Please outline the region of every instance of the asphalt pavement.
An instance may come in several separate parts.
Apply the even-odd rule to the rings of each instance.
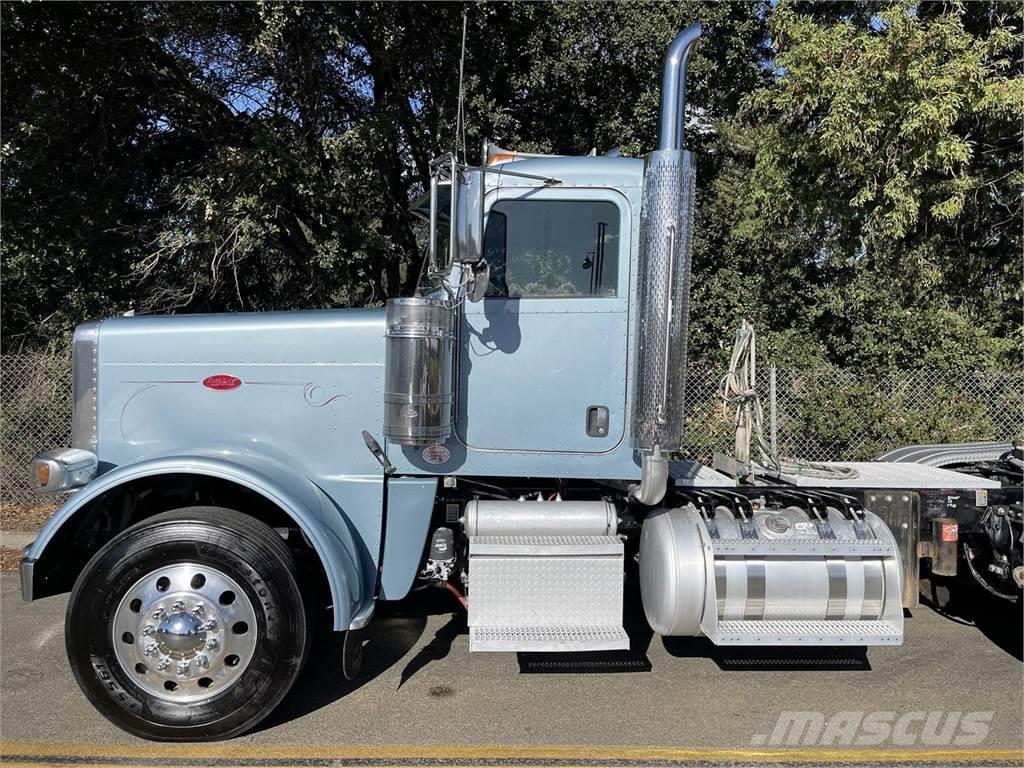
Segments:
[[[340,673],[340,646],[331,632],[320,632],[303,676],[276,712],[257,731],[221,745],[155,745],[124,734],[91,708],[73,680],[64,652],[65,595],[23,604],[15,574],[0,575],[0,744],[5,764],[283,765],[288,764],[521,764],[689,764],[717,761],[745,764],[769,761],[816,763],[891,759],[904,762],[1024,764],[1020,610],[976,603],[974,616],[951,618],[922,605],[906,621],[904,646],[861,650],[721,649],[701,639],[664,639],[633,627],[634,650],[629,654],[575,658],[469,653],[464,619],[450,595],[433,591],[410,602],[381,607],[367,632],[363,676],[349,684]],[[827,724],[843,713],[894,713],[896,718],[922,711],[949,717],[973,712],[984,730],[980,742],[964,747],[920,736],[921,720],[902,737],[892,735],[869,748],[829,739],[789,744],[772,742],[784,712],[818,712]]]

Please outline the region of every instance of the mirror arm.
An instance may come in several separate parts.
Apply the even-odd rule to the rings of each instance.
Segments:
[[[549,177],[513,171],[504,168],[500,168],[497,172],[499,175],[507,175],[522,178],[538,180],[543,182],[547,186],[558,185],[563,184],[561,180]]]
[[[437,192],[438,186],[436,173],[432,171],[430,179],[430,210],[429,221],[428,272],[432,275],[437,272],[437,255],[436,251],[437,223]]]
[[[480,188],[479,199],[479,228],[478,261],[484,261],[485,257],[484,241],[485,227],[485,213],[486,183],[485,181],[489,140],[485,138],[482,145],[482,154],[480,166],[479,184]]]

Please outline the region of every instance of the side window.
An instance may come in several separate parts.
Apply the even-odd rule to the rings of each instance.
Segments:
[[[620,216],[618,206],[606,201],[506,200],[495,204],[489,212],[485,237],[485,256],[490,267],[490,286],[486,295],[496,297],[615,297],[618,280],[619,229]]]

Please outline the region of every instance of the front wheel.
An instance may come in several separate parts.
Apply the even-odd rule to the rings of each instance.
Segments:
[[[213,507],[191,507],[154,516],[124,531],[102,548],[85,567],[72,592],[66,616],[65,639],[72,670],[84,693],[103,715],[128,732],[147,739],[185,741],[229,738],[252,728],[278,704],[296,680],[307,654],[307,618],[297,581],[293,556],[281,537],[261,522],[233,510]]]

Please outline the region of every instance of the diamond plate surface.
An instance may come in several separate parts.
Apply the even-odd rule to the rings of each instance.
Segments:
[[[828,479],[788,474],[779,474],[779,479],[800,487],[828,488],[833,487],[871,489],[948,489],[967,490],[1000,488],[999,482],[941,468],[912,463],[888,462],[822,462],[827,466],[849,467],[857,472],[856,478]]]
[[[708,637],[717,645],[899,645],[902,641],[902,630],[888,621],[816,621],[720,621],[717,625],[717,631]]]
[[[470,651],[530,651],[545,652],[613,650],[629,649],[629,638],[621,627],[600,626],[591,627],[470,627]]]
[[[608,625],[621,623],[623,570],[621,558],[567,557],[528,557],[517,556],[509,558],[494,557],[470,558],[470,599],[469,622],[471,626],[539,626]]]
[[[531,555],[538,556],[555,555],[578,556],[584,555],[620,557],[622,550],[621,542],[613,536],[478,536],[470,538],[470,553],[478,557],[484,555],[508,556],[515,555]]]
[[[669,474],[677,487],[693,487],[697,488],[712,487],[734,487],[736,483],[735,479],[713,469],[696,462],[687,460],[669,461]]]
[[[600,547],[615,543],[619,540],[613,536],[518,536],[481,536],[471,537],[471,543],[478,545],[498,545],[502,546],[523,544],[546,545],[556,545],[574,548],[596,546]]]
[[[515,630],[535,633],[543,629],[565,633],[597,627],[620,633],[623,608],[623,545],[617,537],[474,537],[470,542],[469,585],[469,625],[472,630],[499,628],[506,633]],[[537,647],[531,634],[515,651]],[[500,642],[506,645],[514,642],[506,637]]]
[[[814,554],[836,556],[895,556],[896,552],[890,543],[878,540],[838,539],[820,539],[795,538],[784,540],[720,539],[712,539],[712,546],[716,555],[747,555],[776,556],[794,555],[805,556]]]

